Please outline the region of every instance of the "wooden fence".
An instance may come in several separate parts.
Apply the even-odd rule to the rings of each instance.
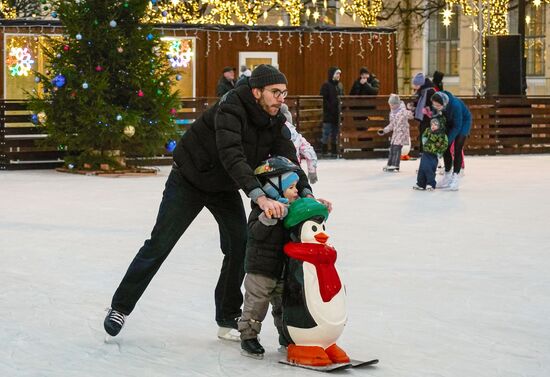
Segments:
[[[550,96],[546,97],[522,97],[462,98],[472,111],[473,123],[470,136],[466,142],[465,154],[488,155],[530,153],[550,153]],[[62,165],[65,152],[59,148],[48,148],[40,145],[39,141],[47,137],[38,130],[30,121],[31,113],[26,109],[27,101],[7,100],[0,100],[0,170],[20,169],[52,168]],[[369,158],[386,157],[389,144],[387,136],[377,136],[376,131],[388,124],[389,108],[387,104],[388,96],[343,96],[342,101],[342,122],[338,148],[339,155],[344,158]],[[318,96],[288,97],[286,101],[289,106],[298,129],[303,135],[318,151],[320,147],[322,112],[322,99]],[[218,99],[216,98],[203,97],[199,98],[182,99],[177,121],[182,130]],[[159,149],[159,154],[154,158],[143,159],[138,156],[129,156],[129,163],[144,165],[171,163],[171,154]],[[412,155],[416,153],[418,133],[418,125],[416,121],[411,121]],[[405,102],[412,99],[404,97]]]

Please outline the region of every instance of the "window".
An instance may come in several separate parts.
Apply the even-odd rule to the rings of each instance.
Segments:
[[[544,58],[545,54],[546,12],[545,4],[541,4],[537,8],[530,3],[525,7],[525,40],[526,76],[543,76],[545,69]],[[509,12],[509,19],[510,33],[518,34],[518,12],[517,7]]]
[[[164,44],[166,51],[168,62],[176,72],[176,81],[174,81],[173,89],[179,91],[179,97],[195,97],[195,38],[187,37],[164,37],[161,39]]]
[[[526,67],[526,75],[531,76],[544,76],[545,36],[546,31],[545,16],[546,11],[544,3],[537,8],[530,4],[526,5],[525,45],[525,53],[527,58]]]
[[[428,21],[428,72],[432,73],[436,70],[443,72],[448,76],[458,76],[459,46],[459,31],[460,17],[459,19],[460,10],[455,6],[451,9],[454,13],[449,26],[443,26],[443,17],[441,11],[435,12],[431,15]]]
[[[4,60],[5,58],[4,71],[4,98],[9,99],[24,99],[28,98],[28,93],[40,89],[40,85],[35,82],[35,78],[34,71],[43,72],[46,64],[46,58],[43,52],[42,46],[49,44],[46,37],[27,34],[6,34],[4,42],[5,47]],[[52,36],[55,38],[60,38],[60,36]]]

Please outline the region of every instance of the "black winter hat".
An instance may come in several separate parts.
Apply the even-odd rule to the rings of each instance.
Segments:
[[[269,85],[278,84],[288,84],[287,80],[284,74],[272,65],[264,64],[260,64],[253,70],[251,76],[249,80],[249,84],[251,88],[262,88]]]

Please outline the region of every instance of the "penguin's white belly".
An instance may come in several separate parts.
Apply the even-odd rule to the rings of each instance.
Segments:
[[[335,343],[343,331],[347,318],[344,287],[343,285],[338,293],[328,302],[324,302],[320,294],[319,283],[315,266],[307,262],[303,262],[304,290],[307,308],[311,316],[317,324],[315,328],[305,329],[288,326],[289,333],[294,342],[299,345],[318,346],[326,348]]]

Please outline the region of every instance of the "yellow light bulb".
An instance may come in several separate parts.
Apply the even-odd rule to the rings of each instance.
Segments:
[[[345,9],[343,6],[339,9],[341,10],[339,11],[342,16],[345,14]]]
[[[266,11],[264,11],[263,16],[264,19],[267,19],[268,15],[268,12]]]
[[[277,22],[277,25],[280,27],[282,27],[284,24],[283,20],[281,19],[280,18]]]

